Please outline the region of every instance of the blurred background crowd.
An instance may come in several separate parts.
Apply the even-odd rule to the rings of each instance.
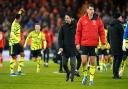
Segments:
[[[6,34],[6,42],[5,49],[8,49],[8,41],[11,24],[13,22],[15,15],[20,8],[24,8],[25,9],[25,13],[23,16],[21,24],[22,26],[23,41],[31,30],[32,31],[35,23],[38,22],[41,24],[42,28],[47,26],[53,33],[54,35],[53,40],[54,44],[57,44],[57,40],[58,30],[59,30],[64,18],[65,12],[68,11],[72,12],[73,13],[73,17],[78,20],[79,18],[80,17],[86,13],[86,9],[87,3],[88,5],[88,0],[0,0],[0,29],[4,31]],[[128,1],[126,0],[89,0],[89,1],[93,1],[95,4],[96,9],[95,10],[102,18],[105,25],[106,27],[112,19],[114,12],[117,12],[121,13],[124,19],[124,23],[128,18]],[[57,45],[53,47],[56,48]]]

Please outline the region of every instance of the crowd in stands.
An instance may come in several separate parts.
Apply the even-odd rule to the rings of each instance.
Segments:
[[[28,36],[26,35],[32,30],[35,23],[40,23],[42,27],[46,25],[48,25],[49,29],[54,33],[55,37],[55,43],[57,39],[56,38],[61,25],[64,18],[65,12],[69,11],[73,13],[74,18],[75,18],[78,20],[80,16],[84,15],[88,1],[88,0],[0,0],[0,29],[2,29],[5,33],[6,31],[6,41],[8,40],[11,24],[13,22],[15,15],[20,8],[24,8],[25,9],[25,13],[22,19],[22,31],[24,36]],[[101,16],[103,20],[105,25],[108,25],[115,11],[121,13],[125,20],[127,20],[128,18],[127,13],[128,15],[128,5],[127,0],[89,0],[94,2],[96,7],[96,13],[97,13]]]

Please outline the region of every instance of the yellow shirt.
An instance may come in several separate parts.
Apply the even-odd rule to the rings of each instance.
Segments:
[[[10,46],[17,43],[20,43],[21,39],[20,33],[21,29],[21,28],[20,24],[15,21],[17,20],[14,20],[12,24],[11,29],[9,41],[9,44]]]
[[[32,41],[31,44],[31,50],[37,50],[42,49],[42,41],[43,41],[47,40],[45,38],[45,34],[42,32],[38,32],[32,31],[32,33],[31,31],[26,39],[25,43],[25,47],[28,41],[28,39],[32,38],[31,39]],[[46,45],[46,44],[45,43],[45,45]]]

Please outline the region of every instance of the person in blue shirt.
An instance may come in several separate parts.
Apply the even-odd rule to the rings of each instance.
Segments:
[[[127,22],[124,34],[123,39],[123,46],[122,47],[123,51],[127,51],[125,50],[128,49],[128,44],[127,46],[126,41],[128,37],[128,20]]]
[[[123,43],[122,48],[124,52],[122,61],[121,66],[119,73],[119,76],[122,77],[123,75],[126,64],[126,60],[128,56],[128,20],[126,24],[123,24],[127,26],[124,26],[124,32],[123,39]]]

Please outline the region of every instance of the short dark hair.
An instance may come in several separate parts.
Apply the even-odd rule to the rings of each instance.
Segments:
[[[16,14],[15,19],[18,19],[22,16],[20,14]]]
[[[91,7],[95,8],[95,5],[92,3],[88,3],[88,4],[87,8]]]
[[[41,27],[40,23],[36,22],[38,23],[35,23],[35,25],[40,25]]]
[[[71,17],[73,17],[73,16],[72,12],[69,12],[69,11],[64,14],[67,15]]]

